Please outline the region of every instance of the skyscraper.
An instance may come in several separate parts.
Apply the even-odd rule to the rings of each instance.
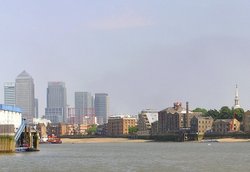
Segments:
[[[45,118],[51,120],[52,124],[53,123],[65,122],[66,120],[67,115],[66,111],[67,113],[66,107],[67,109],[67,100],[65,84],[64,82],[50,82],[48,83],[47,94],[47,107],[45,110]]]
[[[108,94],[104,93],[96,93],[95,96],[94,106],[95,108],[95,114],[97,118],[97,123],[99,124],[103,124],[108,122],[109,110],[109,99]]]
[[[7,82],[5,83],[4,84],[4,104],[6,105],[15,106],[16,102],[15,97],[15,83],[13,82]]]
[[[75,92],[75,112],[78,124],[83,122],[83,117],[85,116],[92,115],[94,113],[93,100],[93,96],[91,96],[91,93],[87,92]]]
[[[39,118],[39,103],[37,98],[35,98],[35,118]]]
[[[35,117],[35,104],[34,89],[34,85],[33,78],[25,71],[22,72],[22,73],[17,76],[15,85],[16,89],[15,88],[16,105],[22,109],[22,115],[28,122],[32,122],[34,117]]]

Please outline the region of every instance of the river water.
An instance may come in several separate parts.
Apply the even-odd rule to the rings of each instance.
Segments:
[[[40,145],[40,151],[38,152],[7,154],[0,154],[0,172],[69,172],[132,172],[187,172],[231,172],[235,171],[248,172],[250,171],[250,142],[240,143],[181,143],[159,142],[148,142],[144,143],[92,143],[74,144]]]

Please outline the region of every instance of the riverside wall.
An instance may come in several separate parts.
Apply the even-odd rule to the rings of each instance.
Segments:
[[[0,153],[8,153],[15,152],[15,141],[14,136],[10,135],[0,135]]]

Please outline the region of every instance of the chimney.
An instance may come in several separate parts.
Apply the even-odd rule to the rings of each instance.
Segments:
[[[189,102],[186,102],[186,114],[184,116],[184,128],[187,128],[188,127],[188,123],[189,109]]]

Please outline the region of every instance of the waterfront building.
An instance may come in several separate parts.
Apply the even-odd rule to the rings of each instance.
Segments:
[[[15,132],[18,129],[22,122],[22,116],[21,109],[17,107],[6,105],[0,104],[0,125],[10,125],[8,124],[14,125]]]
[[[158,133],[158,121],[156,121],[152,123],[151,126],[151,135],[157,135]]]
[[[22,73],[17,76],[15,86],[15,97],[16,101],[15,105],[21,108],[23,117],[24,118],[30,123],[32,123],[33,119],[35,116],[35,98],[34,85],[33,78],[25,71],[22,72]]]
[[[104,93],[96,93],[95,95],[94,106],[95,110],[95,114],[97,118],[97,123],[101,125],[108,122],[109,110],[109,98],[108,94]]]
[[[209,116],[210,117],[194,116],[191,120],[191,127],[190,129],[191,133],[201,134],[205,134],[207,132],[212,132],[213,120],[213,118]]]
[[[4,84],[4,104],[6,105],[15,106],[16,102],[15,87],[15,83],[13,82],[7,82],[5,83]]]
[[[75,92],[75,113],[77,122],[75,123],[82,124],[85,116],[89,117],[94,115],[94,107],[93,96],[88,92]]]
[[[66,131],[65,135],[85,135],[87,134],[87,130],[90,126],[83,124],[67,124],[66,127]]]
[[[47,129],[45,124],[43,123],[39,123],[35,125],[37,126],[36,127],[39,133],[39,139],[40,137],[41,141],[45,141],[43,142],[47,141],[48,136],[47,135]]]
[[[150,135],[151,133],[152,123],[155,123],[153,122],[158,121],[158,111],[149,109],[145,109],[147,110],[142,110],[138,115],[138,130],[137,134],[140,135]]]
[[[234,109],[241,108],[240,104],[239,103],[239,95],[238,86],[236,84],[235,96],[233,109],[234,107]]]
[[[17,132],[20,127],[22,123],[22,118],[21,109],[13,106],[11,106],[0,104],[0,153],[3,152],[13,152],[15,151],[16,141],[15,133]]]
[[[59,137],[60,136],[66,135],[67,131],[67,125],[64,123],[48,123],[47,128],[46,128],[48,136],[54,136],[52,135],[57,136]]]
[[[96,134],[102,136],[106,136],[107,134],[107,122],[106,124],[100,125],[97,126],[97,129]]]
[[[47,94],[47,106],[45,110],[45,118],[49,120],[53,123],[55,123],[66,122],[67,114],[67,99],[65,83],[63,82],[50,82],[48,83]]]
[[[243,126],[244,132],[248,132],[249,134],[250,130],[250,111],[249,110],[245,112],[243,116]]]
[[[129,133],[129,128],[131,127],[135,127],[136,125],[136,118],[126,117],[116,116],[118,117],[109,117],[107,127],[107,134],[110,136],[119,136],[128,135]]]
[[[183,105],[179,102],[175,102],[173,107],[170,107],[158,112],[158,134],[175,133],[180,131],[181,130],[186,129],[190,129],[190,122],[193,116],[199,116],[202,114],[199,112],[194,112],[190,111],[188,107],[188,103],[187,102],[186,109],[181,106]]]
[[[240,131],[240,122],[235,118],[233,119],[218,119],[214,121],[213,128],[213,132],[223,134],[227,134],[227,133]]]
[[[76,112],[75,108],[68,107],[67,110],[68,111],[67,114],[68,114],[67,121],[68,124],[78,124],[78,123],[75,113]]]

